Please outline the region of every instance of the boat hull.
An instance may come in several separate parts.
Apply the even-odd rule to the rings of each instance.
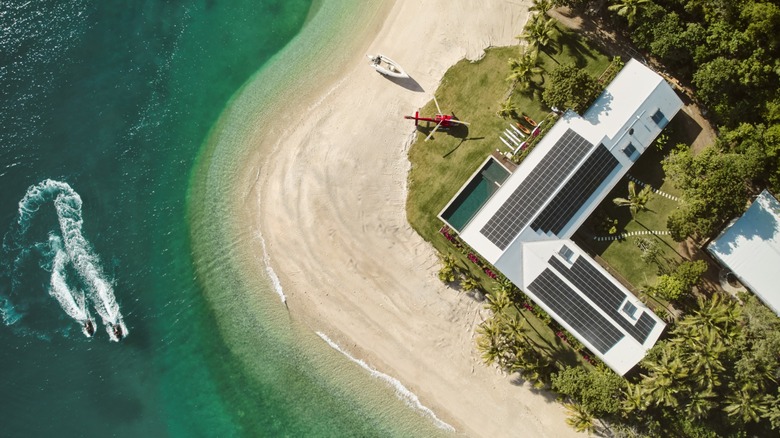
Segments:
[[[391,77],[398,78],[408,78],[409,76],[400,66],[400,65],[391,59],[383,55],[379,54],[380,55],[373,56],[367,55],[370,61],[371,67],[381,74]]]

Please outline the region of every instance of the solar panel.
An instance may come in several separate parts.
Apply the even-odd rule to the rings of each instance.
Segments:
[[[534,230],[546,233],[551,232],[558,235],[591,196],[599,185],[612,173],[620,163],[602,143],[590,156],[558,193],[531,225]]]
[[[603,354],[609,350],[622,339],[625,335],[558,277],[551,269],[547,268],[528,286],[528,290],[531,292],[577,333],[587,340],[596,350]]]
[[[505,202],[487,222],[481,230],[482,234],[503,251],[509,244],[533,218],[553,193],[594,145],[569,128],[545,156],[530,172]]]
[[[628,296],[590,263],[586,257],[581,256],[574,262],[570,268],[553,255],[549,260],[549,264],[570,282],[607,315],[635,339],[643,344],[656,324],[656,320],[646,313],[642,314],[635,324],[631,324],[620,312],[621,306]]]

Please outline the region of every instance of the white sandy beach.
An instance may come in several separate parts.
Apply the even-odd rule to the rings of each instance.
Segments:
[[[447,68],[463,57],[478,58],[486,46],[515,44],[526,18],[530,0],[511,1],[424,0],[397,0],[373,41],[366,41],[365,52],[354,53],[353,62],[343,66],[344,76],[333,84],[322,84],[322,96],[313,96],[285,111],[290,119],[264,163],[254,192],[258,197],[252,226],[261,229],[276,272],[285,290],[292,318],[326,334],[348,352],[381,371],[400,380],[443,420],[468,436],[562,437],[576,435],[564,421],[566,411],[547,394],[535,393],[527,385],[517,386],[495,368],[483,366],[475,347],[475,327],[485,316],[483,305],[444,286],[437,278],[438,263],[434,250],[411,229],[405,217],[406,182],[409,165],[406,154],[414,131],[413,123],[403,119],[431,99],[431,95]],[[380,52],[398,61],[426,92],[413,91],[382,77],[369,67],[364,54]]]

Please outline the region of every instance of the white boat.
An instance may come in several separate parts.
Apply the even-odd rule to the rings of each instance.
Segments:
[[[384,75],[397,78],[408,78],[409,76],[400,66],[400,65],[384,55],[378,54],[375,56],[367,55],[370,61],[370,65],[378,72]]]

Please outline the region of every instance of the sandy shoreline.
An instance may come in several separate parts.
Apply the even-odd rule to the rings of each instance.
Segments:
[[[482,305],[443,286],[436,277],[438,263],[433,249],[409,227],[405,215],[406,181],[409,164],[406,155],[414,126],[402,118],[427,102],[446,69],[463,57],[478,58],[487,45],[511,45],[525,22],[530,1],[450,2],[439,0],[421,2],[398,0],[389,11],[381,29],[367,48],[368,53],[382,52],[400,63],[425,92],[420,92],[387,80],[369,68],[362,53],[354,53],[354,61],[343,67],[344,76],[331,83],[321,84],[321,96],[311,96],[287,109],[286,130],[277,134],[273,152],[262,160],[262,171],[248,169],[247,174],[260,174],[255,186],[247,190],[255,196],[247,228],[261,229],[276,272],[287,294],[291,317],[330,337],[351,354],[399,380],[441,419],[469,436],[575,436],[564,420],[565,410],[546,396],[512,384],[509,377],[481,364],[475,349],[474,330],[483,317]]]

